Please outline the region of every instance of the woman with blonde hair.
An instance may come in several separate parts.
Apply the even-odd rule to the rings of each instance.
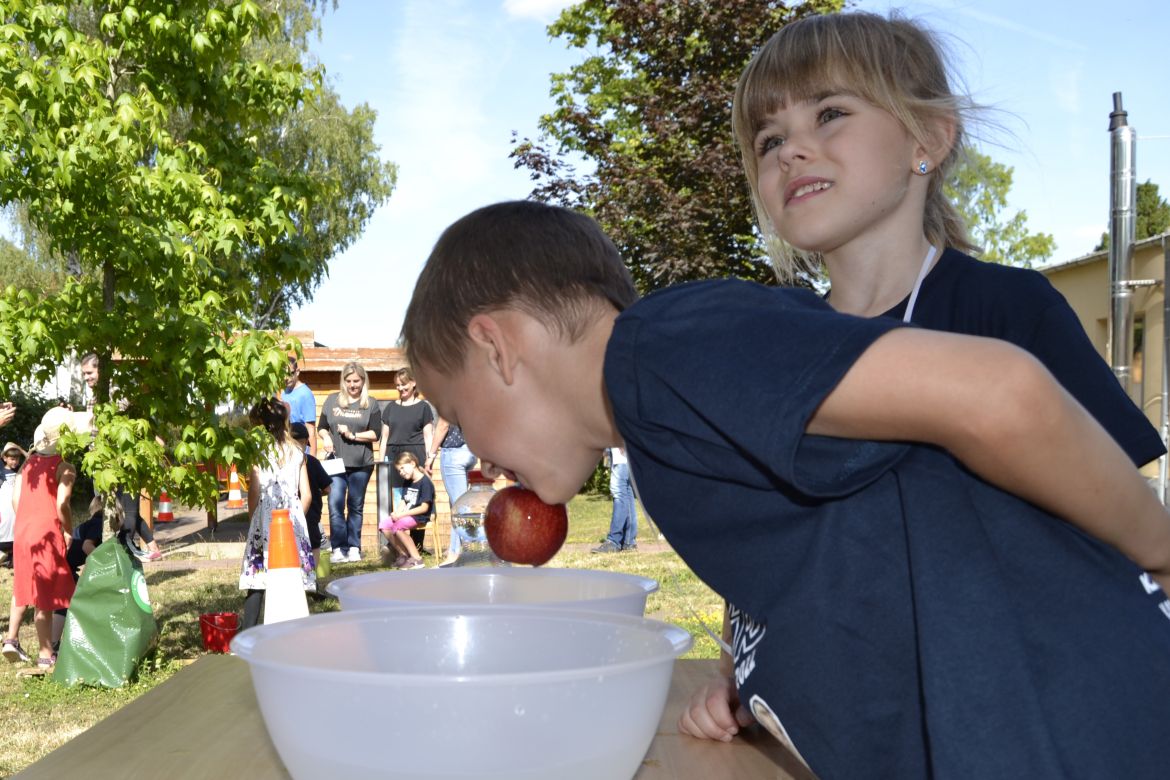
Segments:
[[[333,474],[329,498],[331,563],[357,562],[361,560],[360,544],[365,493],[374,465],[373,448],[383,425],[378,403],[369,399],[369,381],[367,371],[358,362],[349,362],[341,370],[339,391],[328,396],[322,408],[318,428],[324,460],[341,459],[345,470]]]

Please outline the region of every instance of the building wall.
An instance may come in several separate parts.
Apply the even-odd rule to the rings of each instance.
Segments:
[[[326,397],[340,389],[340,370],[350,361],[359,362],[366,370],[369,377],[371,397],[383,402],[398,399],[398,394],[395,388],[395,372],[407,365],[403,351],[392,348],[378,348],[342,349],[305,346],[303,350],[304,356],[300,363],[301,380],[311,388],[316,399],[318,420]],[[436,489],[435,515],[428,529],[425,545],[435,550],[436,556],[442,559],[450,538],[450,498],[447,493],[438,463],[435,463],[431,477]],[[375,555],[383,542],[377,528],[378,520],[388,514],[390,508],[378,506],[377,472],[388,467],[377,466],[366,493],[363,512],[362,549],[365,556]],[[322,520],[323,531],[328,534],[328,509],[326,506]],[[382,456],[375,443],[375,461],[382,462]],[[303,343],[311,343],[312,339],[298,334]],[[496,483],[499,488],[508,482],[501,478]]]
[[[1142,344],[1132,360],[1131,398],[1140,405],[1155,428],[1161,430],[1161,403],[1164,354],[1164,257],[1161,236],[1138,243],[1135,248],[1132,278],[1136,280],[1153,280],[1157,284],[1135,288],[1133,295],[1135,323],[1141,323]],[[1067,299],[1102,358],[1109,363],[1108,322],[1111,305],[1107,253],[1099,253],[1067,263],[1040,270]],[[1142,469],[1147,476],[1157,476],[1157,462]]]

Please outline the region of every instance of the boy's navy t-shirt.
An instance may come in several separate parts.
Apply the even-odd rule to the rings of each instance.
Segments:
[[[992,777],[1166,777],[1170,753],[1170,603],[1130,561],[1097,540],[974,477],[943,451],[923,445],[858,441],[806,435],[805,426],[817,407],[872,342],[901,323],[888,318],[861,319],[835,313],[813,293],[722,280],[685,285],[650,295],[618,317],[605,356],[605,383],[640,498],[673,547],[702,579],[735,606],[735,673],[743,704],[761,714],[770,710],[815,772],[825,778]]]
[[[929,329],[996,338],[1011,342],[1037,356],[1058,380],[1101,424],[1139,467],[1166,452],[1159,433],[1125,392],[1115,375],[1090,341],[1072,308],[1044,276],[1036,271],[981,261],[953,249],[947,249],[923,282],[912,316],[912,323]],[[906,299],[884,315],[901,320],[906,310]]]

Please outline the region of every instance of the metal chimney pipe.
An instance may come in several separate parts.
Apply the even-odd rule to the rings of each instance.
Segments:
[[[1136,174],[1135,169],[1136,131],[1128,125],[1127,114],[1122,107],[1122,94],[1116,91],[1113,95],[1113,110],[1110,117],[1111,165],[1109,270],[1111,289],[1111,304],[1109,326],[1110,361],[1113,371],[1127,393],[1130,389],[1133,327],[1133,292],[1129,282],[1131,277],[1136,226]]]
[[[1162,393],[1161,398],[1161,412],[1160,429],[1163,445],[1170,441],[1170,235],[1164,234],[1162,238],[1163,262],[1163,278],[1162,289],[1164,302],[1163,309]],[[1164,505],[1170,506],[1170,455],[1164,453],[1159,460],[1159,494]]]

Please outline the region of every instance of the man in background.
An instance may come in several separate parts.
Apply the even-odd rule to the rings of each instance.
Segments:
[[[301,381],[298,361],[295,356],[290,356],[285,388],[280,394],[280,399],[290,407],[289,425],[301,423],[306,427],[308,434],[308,452],[315,457],[317,453],[317,431],[316,426],[317,416],[316,401],[310,387]]]

